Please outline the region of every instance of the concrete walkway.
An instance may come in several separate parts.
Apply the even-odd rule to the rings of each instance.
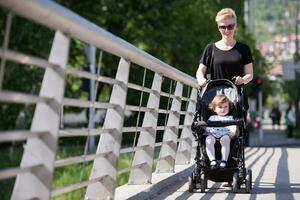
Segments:
[[[247,169],[251,169],[253,173],[253,189],[250,194],[245,193],[243,186],[237,194],[232,193],[231,188],[222,187],[222,183],[216,183],[208,180],[208,188],[205,193],[188,193],[188,177],[191,173],[193,168],[193,162],[187,166],[177,166],[182,168],[175,173],[171,174],[154,174],[153,185],[136,186],[132,185],[125,185],[117,189],[116,194],[116,199],[153,199],[158,200],[165,199],[174,200],[201,199],[205,200],[212,199],[224,199],[228,200],[235,199],[261,199],[263,200],[300,199],[300,174],[298,168],[300,161],[300,139],[288,138],[286,136],[284,124],[273,130],[270,122],[267,118],[263,123],[263,137],[259,137],[259,132],[250,132],[249,145],[245,150],[246,164]]]
[[[272,128],[271,121],[267,119],[268,120],[264,120],[263,125],[263,129],[262,138],[259,134],[259,131],[257,130],[250,133],[249,138],[249,146],[254,147],[284,147],[299,146],[300,148],[300,137],[299,139],[291,138],[287,138],[285,130],[286,130],[286,126],[282,124],[280,127],[276,127]]]
[[[232,193],[231,188],[222,187],[222,183],[216,183],[208,180],[208,188],[205,193],[188,193],[188,178],[186,178],[169,187],[163,192],[152,198],[156,200],[165,199],[174,200],[185,200],[189,199],[193,200],[224,199],[228,200],[237,199],[242,200],[246,199],[277,200],[285,199],[294,200],[300,199],[300,176],[298,166],[300,162],[300,139],[290,138],[286,137],[285,129],[286,127],[282,125],[274,130],[270,122],[267,118],[263,123],[263,137],[259,137],[259,132],[251,132],[249,140],[249,147],[245,148],[246,164],[246,168],[252,170],[253,174],[253,188],[250,194],[245,193],[242,186],[241,190],[236,194]]]
[[[174,184],[167,187],[160,193],[151,199],[159,200],[163,199],[172,200],[202,200],[217,199],[234,200],[232,199],[241,200],[295,200],[300,199],[300,177],[298,165],[300,162],[300,148],[272,147],[246,147],[246,165],[247,169],[252,169],[253,177],[253,188],[250,194],[246,193],[245,194],[244,185],[242,185],[238,193],[233,193],[231,188],[222,187],[222,183],[219,183],[208,181],[208,189],[203,193],[195,192],[197,193],[188,193],[188,179],[187,177],[181,181],[179,181]]]

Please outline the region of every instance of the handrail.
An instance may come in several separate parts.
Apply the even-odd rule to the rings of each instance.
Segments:
[[[54,30],[59,30],[67,35],[71,37],[77,38],[87,43],[92,44],[101,49],[135,63],[153,71],[164,74],[166,76],[172,79],[193,87],[198,87],[196,79],[176,69],[134,46],[133,45],[90,22],[75,13],[52,1],[44,0],[26,0],[25,4],[23,0],[1,0],[0,4],[4,7],[30,19]]]
[[[198,84],[195,78],[176,69],[81,17],[73,12],[52,1],[46,0],[27,0],[25,4],[23,0],[0,0],[0,6],[8,9],[12,13],[23,16],[56,31],[49,58],[48,60],[31,55],[24,52],[17,52],[4,47],[0,47],[0,57],[7,60],[24,64],[21,66],[35,65],[45,70],[44,76],[39,95],[4,90],[0,91],[0,102],[31,104],[35,104],[36,106],[30,130],[17,130],[5,131],[0,138],[0,142],[27,141],[19,168],[9,168],[1,172],[3,179],[17,176],[11,199],[30,198],[48,199],[49,196],[58,196],[82,188],[86,187],[86,198],[93,197],[113,198],[116,184],[116,176],[121,173],[130,171],[129,184],[140,184],[151,183],[153,165],[157,164],[157,172],[171,172],[176,164],[185,164],[190,161],[192,149],[190,124],[195,107]],[[68,65],[69,52],[70,48],[69,43],[71,38],[76,38],[84,42],[116,56],[120,59],[117,72],[114,78],[103,76],[98,73],[83,71]],[[79,78],[91,80],[96,83],[101,82],[109,85],[112,89],[109,102],[99,102],[94,99],[78,99],[64,96],[64,82],[69,75]],[[64,107],[69,107],[102,109],[106,111],[104,124],[97,128],[90,125],[91,117],[87,129],[63,129]],[[96,135],[100,136],[96,153],[89,153],[85,150],[84,154],[56,160],[55,154],[57,147],[56,142],[63,137],[73,137],[84,136],[88,139]],[[59,188],[51,188],[53,169],[79,163],[84,166],[86,162],[94,162],[89,181],[81,180],[77,183]],[[132,62],[155,73],[150,87],[129,82],[129,73]],[[137,105],[126,101],[128,92],[134,94],[137,92],[148,93],[148,99],[147,106],[141,103]],[[123,123],[125,110],[145,115],[142,120],[137,117],[136,127],[125,127]],[[134,154],[130,168],[119,170],[116,165],[121,153]],[[122,135],[135,133],[135,136],[132,147],[122,148]],[[163,77],[171,78],[169,92],[162,91]],[[155,138],[158,132],[164,131],[163,139],[158,143]],[[168,107],[162,106],[160,96],[168,99]],[[154,158],[154,150],[157,146],[160,150],[159,158]],[[186,96],[182,89],[186,86],[191,89]],[[163,124],[158,119],[160,114],[166,117]],[[173,151],[167,150],[179,146]],[[93,89],[97,92],[97,86]],[[178,139],[179,130],[181,134]],[[135,141],[138,132],[139,136]],[[139,98],[143,100],[143,95]],[[38,165],[38,170],[34,167]]]

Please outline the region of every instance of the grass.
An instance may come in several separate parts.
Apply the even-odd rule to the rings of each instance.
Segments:
[[[70,165],[58,168],[55,169],[53,176],[52,190],[58,189],[81,181],[88,180],[92,167],[93,162],[92,161],[82,164],[78,164]],[[19,166],[22,155],[23,148],[19,144],[19,146],[11,148],[12,147],[1,148],[0,155],[0,169],[4,169],[10,167],[17,167]],[[60,147],[58,154],[56,159],[60,159],[74,156],[81,155],[83,150],[83,146],[67,146],[65,147]],[[10,199],[14,184],[15,178],[3,180],[0,181],[0,194],[2,200],[6,200]],[[63,200],[84,199],[85,192],[85,188],[84,188],[69,193],[51,198],[54,200]],[[118,170],[129,168],[131,164],[133,154],[128,153],[126,154],[121,154],[117,166]],[[125,172],[117,176],[117,187],[127,183],[129,178],[129,172]],[[158,156],[158,149],[156,149],[155,154],[155,158],[159,157]],[[153,171],[155,168],[156,163],[153,164]]]
[[[5,169],[9,167],[18,167],[20,164],[21,157],[23,153],[22,149],[19,148],[14,145],[10,146],[4,146],[6,145],[0,147],[0,169]],[[0,183],[0,195],[2,200],[10,199],[12,193],[12,189],[14,185],[15,179],[16,178],[8,178],[10,179],[1,180]]]
[[[69,185],[77,183],[81,181],[89,180],[89,176],[92,169],[93,162],[90,161],[85,163],[71,165],[59,168],[56,169],[54,175],[54,179],[52,187],[54,189],[62,188]],[[63,200],[84,199],[86,188],[81,189],[52,198],[54,200]],[[131,159],[132,159],[130,154],[121,154],[117,166],[118,170],[129,168],[131,164]],[[81,148],[68,147],[61,151],[59,156],[64,158],[69,157],[73,155],[78,155],[83,152],[75,152]],[[121,174],[117,176],[117,186],[123,185],[123,184],[127,183],[129,176],[129,172]]]

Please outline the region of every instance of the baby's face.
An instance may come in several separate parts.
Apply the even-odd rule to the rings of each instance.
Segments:
[[[216,106],[215,110],[214,111],[218,114],[216,115],[223,116],[224,116],[228,114],[229,110],[229,102],[225,102],[227,103],[222,103]]]

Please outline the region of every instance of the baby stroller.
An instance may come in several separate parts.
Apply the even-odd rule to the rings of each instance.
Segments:
[[[217,80],[209,81],[204,89],[198,93],[197,105],[192,126],[192,130],[197,142],[197,147],[195,159],[195,168],[189,178],[189,192],[199,191],[203,193],[207,187],[207,181],[210,180],[216,182],[232,182],[232,191],[236,194],[242,185],[245,184],[245,189],[248,194],[252,188],[252,171],[245,168],[244,139],[246,136],[246,123],[245,119],[246,115],[243,104],[243,88],[238,89],[232,82],[226,79],[219,79]],[[231,125],[237,125],[237,130],[236,137],[231,140],[229,156],[227,162],[227,167],[224,169],[210,169],[210,162],[206,152],[205,141],[204,128],[208,126],[211,127],[219,127],[228,126]],[[212,114],[209,109],[209,105],[214,97],[220,94],[224,94],[232,101],[234,105],[232,109],[230,109],[230,115],[233,115],[234,120],[222,121],[208,121],[209,116]],[[215,152],[216,160],[221,160],[221,146],[219,142],[215,142]]]

